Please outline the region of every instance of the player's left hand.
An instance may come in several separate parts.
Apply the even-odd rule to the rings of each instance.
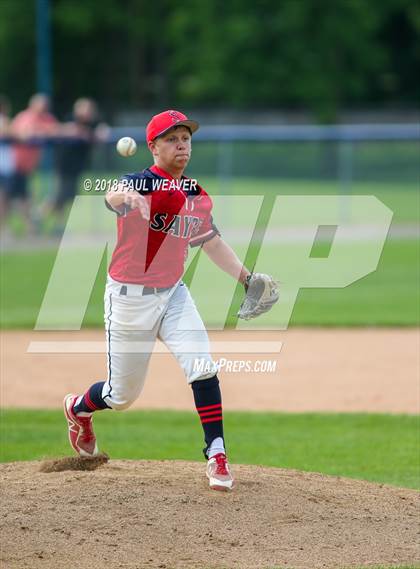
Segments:
[[[247,320],[254,318],[270,310],[275,303],[279,300],[278,284],[270,275],[259,273],[250,274],[246,279],[245,284],[246,295],[237,314],[239,318]]]

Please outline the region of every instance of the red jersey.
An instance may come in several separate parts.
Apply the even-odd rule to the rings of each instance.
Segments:
[[[153,287],[165,287],[174,285],[183,275],[185,261],[188,251],[188,245],[197,246],[220,234],[213,222],[211,214],[213,204],[211,199],[201,187],[191,185],[188,189],[188,178],[183,177],[183,186],[169,174],[155,165],[139,173],[123,177],[123,182],[150,198],[150,220],[143,219],[138,209],[132,209],[124,205],[117,212],[117,227],[118,233],[117,242],[109,268],[109,274],[114,280],[125,283],[142,284]],[[107,207],[112,208],[106,201]]]

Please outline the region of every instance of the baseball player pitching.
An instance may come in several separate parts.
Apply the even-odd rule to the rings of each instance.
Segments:
[[[182,279],[188,248],[200,246],[215,264],[244,285],[246,294],[238,315],[242,318],[252,318],[270,309],[278,298],[276,284],[269,275],[250,273],[231,248],[222,238],[212,218],[212,200],[199,184],[183,175],[191,157],[192,135],[200,126],[181,112],[169,110],[154,116],[146,127],[146,141],[153,158],[153,165],[137,173],[123,176],[117,188],[108,192],[105,199],[106,206],[116,214],[118,238],[109,268],[104,299],[108,378],[93,384],[83,395],[68,394],[64,399],[64,410],[67,421],[70,444],[80,456],[89,457],[98,455],[98,448],[92,421],[93,413],[106,409],[125,410],[135,401],[143,388],[151,352],[157,336],[169,348],[182,368],[193,393],[196,408],[204,431],[206,467],[210,488],[225,491],[233,489],[234,481],[227,459],[223,423],[222,400],[216,365],[212,360],[207,332],[189,291]],[[193,366],[196,359],[204,360],[204,366]]]

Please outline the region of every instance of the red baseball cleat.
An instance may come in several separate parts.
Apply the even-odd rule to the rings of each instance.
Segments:
[[[228,491],[232,489],[234,485],[234,480],[229,468],[226,455],[222,453],[219,453],[208,460],[206,474],[209,480],[209,484],[211,489],[222,491]]]
[[[68,423],[68,434],[70,443],[73,449],[82,457],[92,457],[98,455],[98,451],[95,434],[93,433],[92,416],[82,416],[76,415],[73,411],[74,405],[78,398],[77,395],[70,394],[65,397],[63,402],[64,408],[64,413]]]

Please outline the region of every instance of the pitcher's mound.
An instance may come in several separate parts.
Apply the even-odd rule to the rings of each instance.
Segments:
[[[420,560],[417,538],[419,507],[418,494],[413,490],[401,489],[359,481],[279,469],[239,465],[234,468],[238,487],[231,493],[219,493],[208,489],[203,464],[177,461],[112,461],[93,471],[64,471],[40,472],[40,462],[0,464],[2,483],[1,517],[2,561],[5,567],[38,569],[145,568],[186,569],[239,569],[288,567],[309,569],[347,567],[377,564],[385,565],[414,564]]]
[[[90,471],[95,470],[104,464],[108,462],[109,458],[105,453],[101,453],[93,457],[85,457],[75,456],[52,460],[46,460],[41,463],[40,467],[40,471],[46,473],[59,472],[72,470],[81,471]]]

